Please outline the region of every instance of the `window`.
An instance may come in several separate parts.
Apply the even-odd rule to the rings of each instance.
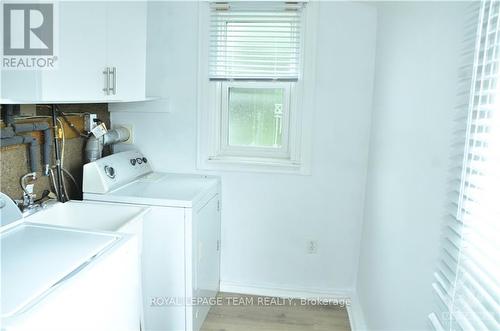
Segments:
[[[289,84],[272,83],[268,84],[262,83],[222,83],[222,100],[228,101],[222,104],[221,154],[232,155],[261,156],[270,156],[286,158],[288,154],[288,128],[290,89]]]
[[[499,42],[500,28],[498,22],[500,15],[500,3],[493,1],[483,1],[481,5],[475,54],[474,73],[468,109],[468,117],[467,130],[462,168],[456,190],[451,218],[447,226],[443,243],[443,252],[433,287],[437,295],[439,305],[434,313],[428,315],[435,330],[500,330],[500,266],[498,258],[500,252],[499,237],[499,229],[500,209],[498,205],[500,190],[500,91],[499,78],[500,46]]]
[[[200,79],[203,83],[200,89],[200,110],[199,154],[198,163],[201,168],[233,168],[241,165],[250,170],[269,168],[302,172],[307,172],[307,132],[301,124],[304,116],[303,110],[305,89],[303,85],[305,44],[304,36],[305,16],[304,2],[245,2],[210,2],[203,15],[205,20],[200,24],[200,35],[209,37],[200,39]]]

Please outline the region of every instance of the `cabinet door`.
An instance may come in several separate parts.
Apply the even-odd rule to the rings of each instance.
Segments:
[[[103,90],[105,79],[103,72],[106,62],[105,54],[106,30],[106,2],[59,2],[59,22],[58,33],[59,45],[57,69],[42,72],[42,100],[81,101],[105,101],[107,97]]]
[[[41,95],[40,78],[40,71],[28,70],[1,70],[0,94],[0,98],[8,100],[19,100],[20,102],[30,103],[28,102],[39,100]]]
[[[147,11],[146,2],[137,2],[110,2],[107,4],[106,47],[106,59],[107,65],[111,68],[116,68],[116,77],[111,77],[111,87],[116,89],[116,92],[110,94],[109,99],[122,101],[137,100],[145,99],[146,48],[146,17]]]
[[[22,69],[17,67],[9,68],[10,67],[1,65],[0,74],[0,99],[3,99],[3,102],[20,101],[25,103],[37,100],[39,99],[41,95],[40,70],[36,70],[32,68],[26,68]],[[3,25],[4,12],[3,1],[0,7],[0,36],[2,36],[2,40],[0,42],[0,54],[4,55],[4,42],[3,38],[4,34]],[[14,57],[18,63],[19,58],[25,58],[24,56]],[[18,18],[13,18],[13,22],[17,22]],[[4,58],[8,59],[9,55]]]

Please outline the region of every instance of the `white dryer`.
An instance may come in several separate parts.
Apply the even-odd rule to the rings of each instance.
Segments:
[[[218,177],[210,176],[163,173],[153,171],[149,160],[138,151],[128,151],[111,155],[85,165],[83,183],[84,200],[132,204],[151,207],[151,212],[146,215],[144,221],[142,266],[145,330],[180,331],[199,330],[219,289],[220,245],[220,181]]]

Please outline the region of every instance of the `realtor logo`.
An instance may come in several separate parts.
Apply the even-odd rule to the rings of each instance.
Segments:
[[[31,4],[23,3],[21,4],[5,4],[3,9],[4,55],[9,56],[23,56],[27,55],[40,56],[51,56],[54,52],[54,15],[53,4]]]
[[[55,22],[58,14],[57,7],[54,3],[31,3],[23,2],[21,3],[4,3],[1,8],[3,12],[0,16],[2,18],[3,36],[3,40],[0,44],[3,49],[3,54],[1,54],[1,69],[6,70],[51,70],[56,68],[58,60],[57,29]]]

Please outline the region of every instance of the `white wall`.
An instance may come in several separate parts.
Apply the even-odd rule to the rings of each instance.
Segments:
[[[353,288],[357,266],[363,209],[370,126],[375,47],[376,11],[374,7],[361,4],[328,2],[320,5],[317,59],[316,105],[313,132],[312,176],[227,172],[221,172],[223,187],[222,238],[222,279],[226,284],[263,287],[285,287],[300,291],[339,292]],[[150,94],[167,96],[170,101],[170,114],[112,114],[113,123],[134,123],[136,146],[149,156],[158,171],[195,172],[196,149],[198,25],[197,4],[190,2],[177,3],[162,2],[150,4],[148,22],[148,89]],[[306,242],[310,239],[319,240],[318,255],[306,255]],[[145,106],[156,107],[154,103]]]
[[[395,2],[382,4],[378,8],[377,54],[373,117],[364,227],[358,279],[358,296],[363,308],[368,328],[374,330],[419,330],[428,329],[426,319],[433,306],[432,274],[436,264],[441,226],[446,210],[446,196],[450,150],[454,122],[460,49],[464,31],[462,23],[468,3]]]

